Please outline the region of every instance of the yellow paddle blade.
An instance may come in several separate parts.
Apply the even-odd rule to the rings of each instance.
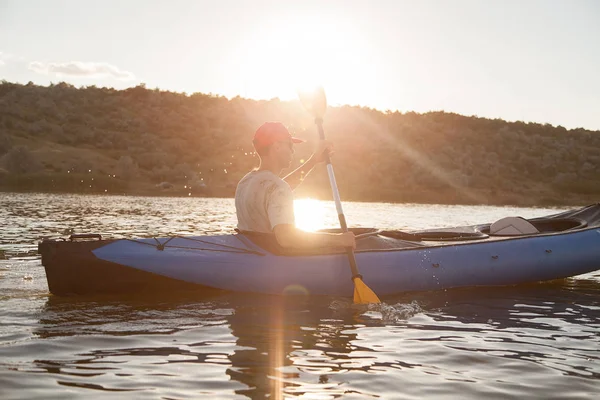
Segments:
[[[354,292],[354,304],[360,304],[381,303],[381,302],[377,295],[364,283],[360,277],[356,277],[354,280],[355,289]]]

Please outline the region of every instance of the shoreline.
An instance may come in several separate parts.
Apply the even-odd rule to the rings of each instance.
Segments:
[[[399,196],[403,199],[392,199],[387,196],[383,196],[379,199],[359,198],[348,196],[342,198],[342,202],[373,203],[405,204],[442,205],[512,207],[526,207],[535,208],[554,207],[558,208],[565,207],[577,207],[597,203],[600,199],[573,197],[563,198],[561,202],[555,198],[544,196],[533,198],[527,195],[518,196],[514,195],[504,198],[499,198],[495,201],[478,202],[457,198],[450,202],[446,201],[440,201],[439,196],[433,196],[428,193],[418,193],[406,196]],[[90,190],[84,191],[62,190],[41,190],[33,188],[25,189],[6,188],[0,186],[0,193],[31,194],[74,195],[140,197],[189,198],[211,198],[234,199],[234,191],[229,188],[224,188],[220,190],[213,190],[209,193],[195,193],[184,190],[165,190],[161,191],[144,189],[136,189],[108,192]],[[296,198],[311,198],[323,201],[334,201],[331,198],[313,193],[301,193],[306,191],[301,191]]]

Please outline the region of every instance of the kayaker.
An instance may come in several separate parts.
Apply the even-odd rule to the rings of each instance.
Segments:
[[[253,232],[273,234],[281,247],[302,249],[322,247],[356,247],[355,238],[353,232],[339,233],[306,232],[297,228],[295,222],[293,203],[293,191],[317,164],[324,161],[325,152],[331,153],[333,147],[330,141],[320,140],[314,152],[307,161],[282,179],[280,175],[283,170],[290,167],[294,152],[294,144],[304,142],[304,140],[293,137],[281,122],[267,122],[258,128],[254,135],[253,144],[260,160],[259,167],[246,174],[238,183],[235,196],[235,202],[238,221],[238,229],[243,232]]]

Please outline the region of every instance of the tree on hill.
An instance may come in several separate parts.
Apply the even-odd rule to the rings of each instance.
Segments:
[[[42,167],[40,162],[35,157],[30,150],[23,146],[16,146],[9,151],[5,156],[5,166],[8,172],[19,174],[35,172],[39,171]]]

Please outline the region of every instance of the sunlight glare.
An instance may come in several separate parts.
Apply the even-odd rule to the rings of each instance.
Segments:
[[[296,226],[300,229],[307,231],[315,231],[325,227],[326,210],[322,202],[309,198],[299,199],[294,201],[294,207]]]
[[[298,15],[292,18],[273,19],[272,23],[267,23],[259,30],[248,36],[243,45],[244,59],[252,61],[245,64],[241,72],[245,97],[256,98],[272,98],[277,97],[283,100],[295,99],[299,88],[323,86],[333,93],[335,99],[349,100],[353,98],[359,98],[364,90],[359,81],[367,76],[371,78],[378,75],[372,69],[371,61],[366,51],[367,46],[357,34],[352,24],[339,18],[333,19],[311,15]]]

